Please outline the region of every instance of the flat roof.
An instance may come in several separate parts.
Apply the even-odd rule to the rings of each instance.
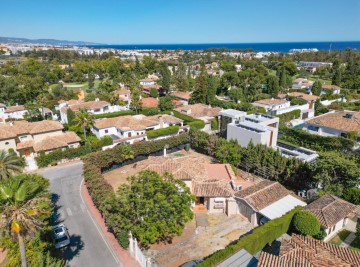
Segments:
[[[259,113],[256,113],[252,114],[246,115],[245,120],[252,120],[258,122],[263,122],[274,119],[275,117],[276,119],[276,117],[264,114]]]
[[[265,126],[257,124],[252,122],[246,121],[235,124],[234,124],[235,126],[243,128],[257,132],[266,132],[264,131],[268,130]]]
[[[233,109],[225,109],[227,110],[223,110],[219,112],[219,115],[227,116],[229,117],[236,118],[241,117],[246,115],[246,112]]]
[[[274,219],[278,218],[282,216],[297,206],[301,206],[303,207],[307,205],[306,203],[291,195],[288,195],[275,202],[261,210],[258,212],[260,213],[264,216],[271,220]]]
[[[218,267],[256,267],[257,265],[257,259],[255,258],[248,252],[244,249],[241,249],[241,250],[232,255],[228,258],[222,262],[215,266]]]

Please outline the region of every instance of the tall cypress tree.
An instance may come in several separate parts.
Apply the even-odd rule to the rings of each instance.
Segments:
[[[209,76],[208,81],[208,91],[206,97],[206,104],[211,104],[214,100],[216,95],[217,87],[217,81],[215,77],[213,76]]]
[[[161,72],[162,76],[162,89],[167,93],[169,93],[170,89],[171,79],[171,75],[170,71],[166,62],[163,63]]]

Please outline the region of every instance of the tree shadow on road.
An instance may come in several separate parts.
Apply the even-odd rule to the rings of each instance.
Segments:
[[[67,262],[71,261],[72,259],[79,255],[81,250],[83,250],[84,246],[84,244],[81,238],[81,236],[77,235],[71,235],[70,238],[70,245],[62,249],[63,259]]]
[[[53,193],[52,195],[51,193],[51,200],[54,206],[53,212],[51,216],[51,220],[53,225],[57,225],[58,224],[63,223],[64,219],[65,218],[61,218],[59,211],[61,207],[58,203],[58,201],[60,197],[58,194]]]

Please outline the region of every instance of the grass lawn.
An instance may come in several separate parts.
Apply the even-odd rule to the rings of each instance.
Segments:
[[[331,84],[331,80],[326,79],[322,79],[318,77],[320,76],[312,75],[309,77],[309,79],[314,81],[319,80],[322,84],[326,83],[324,84]]]
[[[344,230],[340,232],[335,236],[328,242],[336,245],[340,245],[347,237],[350,233],[350,231],[346,230]]]

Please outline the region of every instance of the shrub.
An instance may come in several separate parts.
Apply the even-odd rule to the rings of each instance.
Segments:
[[[190,127],[190,129],[195,130],[200,130],[204,128],[205,126],[205,122],[201,120],[197,120],[189,123],[188,124]]]
[[[187,124],[191,122],[197,121],[197,120],[189,116],[174,110],[175,111],[172,111],[175,117],[183,120],[185,124]]]
[[[319,240],[323,240],[327,235],[324,229],[320,229],[319,233],[318,233],[312,237],[314,237],[314,238]]]
[[[217,119],[213,119],[212,121],[211,119],[211,130],[218,130],[218,120]]]
[[[118,233],[116,237],[116,238],[118,242],[121,246],[122,248],[127,249],[129,246],[129,236],[127,232],[125,231],[121,231],[123,232]]]
[[[293,230],[298,233],[304,235],[308,236],[306,235],[314,236],[320,233],[320,223],[318,219],[311,213],[307,211],[301,211],[294,215],[292,224],[293,226]]]
[[[355,187],[351,187],[344,190],[343,194],[343,198],[348,201],[356,205],[360,205],[360,188]]]
[[[179,130],[180,127],[177,125],[173,126],[170,126],[166,128],[163,128],[155,130],[151,130],[146,132],[147,136],[149,139],[153,139],[158,137],[160,136],[164,136],[168,135],[177,134]]]

